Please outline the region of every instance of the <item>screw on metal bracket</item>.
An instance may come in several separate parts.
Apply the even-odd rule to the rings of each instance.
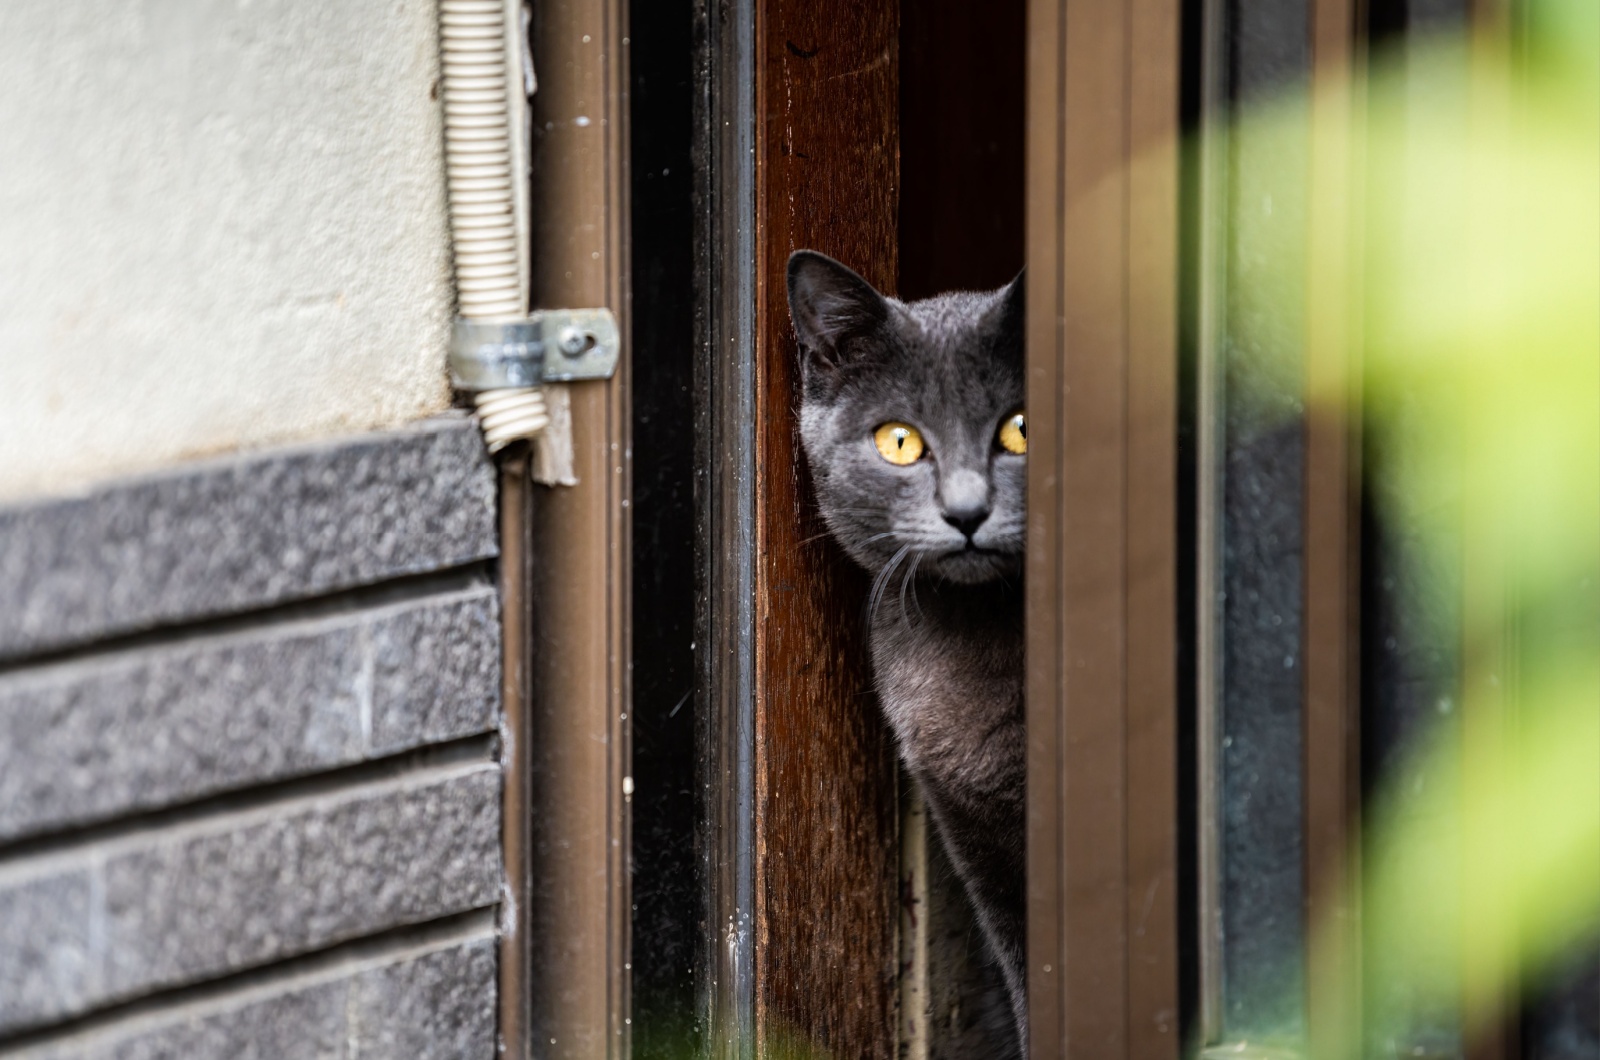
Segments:
[[[568,325],[562,329],[558,336],[557,344],[562,354],[569,358],[574,358],[582,356],[599,342],[597,337],[591,333],[581,330],[578,326]]]
[[[452,382],[457,389],[471,391],[532,387],[545,383],[609,378],[615,372],[620,346],[616,322],[609,309],[538,310],[522,321],[487,322],[458,318],[454,325],[449,360]],[[552,346],[560,356],[545,355]]]

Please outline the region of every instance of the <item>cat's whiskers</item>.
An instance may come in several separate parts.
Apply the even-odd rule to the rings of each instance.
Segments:
[[[869,623],[875,615],[890,577],[901,562],[911,551],[911,545],[905,545],[899,549],[880,571],[874,580],[868,608],[868,617]]]
[[[916,603],[915,596],[915,580],[917,569],[925,553],[917,550],[912,557],[912,561],[903,579],[900,594],[900,605],[903,623],[909,626],[910,622],[906,607],[907,588],[911,588],[913,603]],[[922,615],[920,604],[916,604],[920,619]]]
[[[893,530],[872,535],[859,543],[865,545],[886,538],[897,536],[898,532]],[[834,536],[831,530],[806,537],[799,542],[796,547],[800,547],[821,539]]]
[[[925,620],[926,616],[920,605],[920,601],[917,594],[916,572],[922,560],[927,556],[927,552],[919,552],[915,559],[912,572],[911,598],[914,608],[918,611],[919,621]]]

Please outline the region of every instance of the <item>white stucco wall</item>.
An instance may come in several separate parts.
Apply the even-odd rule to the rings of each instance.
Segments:
[[[389,425],[439,410],[448,402],[443,351],[452,306],[439,106],[431,94],[438,69],[435,0],[3,0],[0,4],[0,500],[72,490],[97,480],[226,449]]]

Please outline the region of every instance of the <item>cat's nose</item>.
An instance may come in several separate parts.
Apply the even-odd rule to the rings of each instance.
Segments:
[[[970,540],[990,514],[988,483],[982,475],[969,468],[955,468],[942,477],[939,492],[941,510],[944,520]]]
[[[943,512],[944,520],[957,529],[965,536],[970,539],[989,516],[990,510],[986,504],[958,507],[947,507]]]

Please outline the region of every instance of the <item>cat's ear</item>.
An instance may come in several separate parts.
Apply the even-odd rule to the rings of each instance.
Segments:
[[[792,320],[808,366],[835,368],[843,362],[848,340],[872,334],[888,319],[889,307],[883,296],[858,274],[827,256],[808,250],[799,250],[790,256],[787,268],[787,288]]]
[[[1025,268],[1007,285],[999,290],[993,306],[987,314],[1001,350],[1014,350],[1020,358],[1025,333]]]
[[[1020,332],[1024,325],[1025,317],[1025,287],[1026,271],[1024,267],[1001,292],[1001,314],[1008,327],[1014,327]]]

